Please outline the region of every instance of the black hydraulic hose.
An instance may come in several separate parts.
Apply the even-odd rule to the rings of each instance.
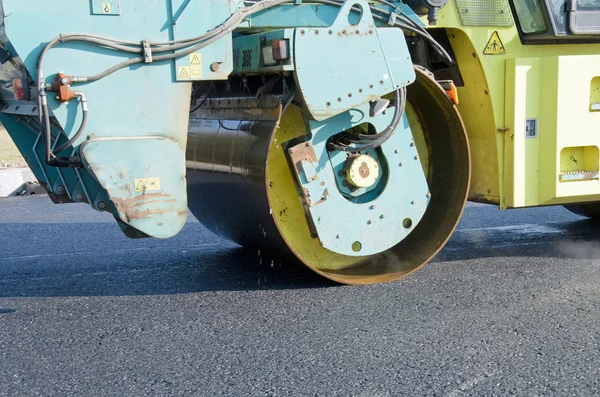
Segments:
[[[210,96],[210,94],[214,86],[214,85],[211,81],[211,83],[202,101],[196,106],[189,111],[189,113],[192,113],[196,111],[202,107],[206,103]]]
[[[347,152],[355,152],[375,149],[375,148],[379,147],[393,136],[401,120],[405,110],[406,102],[406,89],[404,88],[396,90],[396,97],[395,112],[392,120],[389,126],[380,133],[371,135],[359,134],[356,136],[361,140],[368,140],[368,142],[361,142],[352,140],[352,137],[343,137],[349,143],[340,142],[332,143],[328,146],[335,150]],[[354,144],[354,146],[350,146],[350,144]]]
[[[45,161],[49,164],[53,157],[52,152],[52,141],[50,121],[50,117],[42,117],[49,114],[47,100],[47,96],[44,91],[43,96],[40,96],[40,102],[41,106],[40,111],[40,125],[43,130],[43,135],[45,143],[45,154],[46,152]]]
[[[87,101],[83,93],[79,93],[80,100],[82,108],[82,121],[80,126],[78,130],[75,135],[62,145],[55,149],[53,153],[58,154],[62,152],[73,145],[83,134],[86,128],[88,120],[88,114]]]
[[[376,140],[386,135],[391,131],[394,131],[396,126],[397,126],[403,113],[402,105],[403,101],[403,96],[402,91],[406,91],[404,89],[400,89],[395,91],[395,95],[394,114],[392,121],[389,126],[385,128],[382,132],[375,134],[357,134],[356,137],[361,140]]]

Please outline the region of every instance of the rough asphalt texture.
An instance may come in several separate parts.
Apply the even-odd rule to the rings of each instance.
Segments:
[[[600,226],[557,207],[501,212],[492,206],[470,205],[456,234],[438,259],[404,280],[393,284],[358,287],[335,286],[309,274],[258,265],[258,257],[212,235],[192,218],[178,237],[167,241],[130,241],[122,235],[110,216],[93,212],[84,205],[53,206],[46,197],[0,199],[0,396],[221,396],[310,396],[527,395],[597,395],[600,389]]]

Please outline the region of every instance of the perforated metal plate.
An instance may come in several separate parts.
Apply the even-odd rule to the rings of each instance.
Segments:
[[[497,26],[512,27],[514,22],[508,0],[456,0],[456,4],[461,21],[464,26]]]

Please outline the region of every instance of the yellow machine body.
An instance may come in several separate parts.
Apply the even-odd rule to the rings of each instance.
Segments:
[[[600,44],[523,44],[520,39],[516,21],[512,20],[512,26],[463,26],[457,0],[453,0],[440,11],[437,29],[445,29],[464,81],[464,87],[458,87],[459,109],[468,134],[472,157],[472,178],[469,200],[497,204],[503,209],[545,205],[595,201],[600,201],[600,181],[598,174],[600,155],[600,111],[594,110],[592,105],[600,101]],[[537,137],[527,137],[527,119],[537,122]],[[507,0],[502,8],[510,15],[509,5]],[[495,41],[497,48],[491,48]]]

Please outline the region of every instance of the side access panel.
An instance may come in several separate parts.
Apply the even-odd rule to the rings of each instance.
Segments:
[[[506,66],[506,120],[508,131],[505,136],[505,190],[507,207],[520,207],[600,200],[600,55],[582,55],[508,59]]]

